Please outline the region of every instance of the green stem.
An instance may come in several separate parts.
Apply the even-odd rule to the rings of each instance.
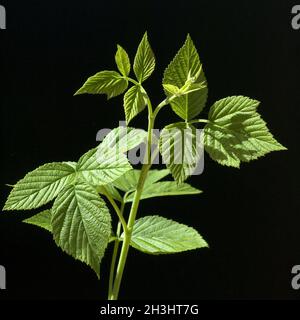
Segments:
[[[137,186],[131,208],[127,225],[127,229],[124,233],[124,239],[119,259],[116,275],[114,283],[112,295],[110,297],[111,300],[115,300],[118,299],[119,290],[127,258],[134,224],[138,210],[140,200],[144,185],[148,172],[151,167],[151,148],[152,134],[152,130],[154,126],[154,120],[151,102],[147,94],[148,116],[148,133],[147,148],[147,152],[145,156],[145,160],[142,168]]]
[[[124,232],[127,230],[127,225],[125,220],[123,216],[123,214],[114,200],[109,194],[106,190],[105,195],[113,207],[118,216],[120,222],[121,222]]]
[[[114,242],[114,247],[111,262],[109,280],[109,285],[108,298],[110,301],[111,297],[113,288],[113,283],[115,271],[115,266],[117,258],[118,251],[119,245],[119,240],[117,237]],[[118,227],[121,226],[120,222],[118,222]]]
[[[114,246],[111,263],[110,269],[109,284],[109,289],[108,298],[110,301],[111,297],[113,288],[113,282],[115,274],[115,268],[119,246],[120,241],[121,227],[122,225],[120,221],[119,220],[117,227],[116,238],[114,242]],[[120,211],[123,216],[123,214],[125,206],[125,201],[123,200],[122,202]]]
[[[119,291],[122,278],[127,258],[130,245],[131,238],[133,227],[136,217],[141,196],[145,180],[146,180],[147,174],[152,164],[144,164],[142,168],[141,173],[138,184],[135,194],[130,212],[128,223],[128,227],[127,232],[124,233],[124,239],[122,247],[118,265],[112,294],[110,297],[111,300],[117,300],[118,298]]]
[[[135,80],[129,77],[124,77],[126,80],[136,85],[140,86],[141,84]]]

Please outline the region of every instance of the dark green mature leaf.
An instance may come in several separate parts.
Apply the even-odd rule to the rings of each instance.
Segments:
[[[155,66],[155,58],[153,52],[149,43],[147,33],[145,33],[140,43],[134,60],[134,64],[133,66],[134,72],[139,82],[141,83],[151,76],[150,75],[153,73]]]
[[[106,94],[108,99],[116,96],[122,94],[126,90],[128,86],[128,82],[122,75],[115,71],[101,71],[93,76],[89,77],[83,85],[75,94],[76,95],[88,93],[89,94]]]
[[[50,232],[52,232],[51,219],[51,210],[45,210],[27,219],[23,220],[24,223],[31,224],[37,226],[46,230]]]
[[[75,258],[83,262],[92,267],[92,268],[100,278],[100,263],[110,238],[111,232],[111,217],[105,203],[92,187],[84,183],[77,184],[68,186],[59,194],[54,203],[52,210],[52,219],[51,223],[55,241],[63,250]]]
[[[124,49],[119,45],[117,45],[117,51],[115,57],[115,59],[118,69],[122,75],[126,77],[129,75],[131,66],[130,63],[130,61],[128,55]]]
[[[258,158],[272,151],[286,150],[286,148],[276,141],[268,129],[265,122],[256,111],[259,102],[250,98],[241,96],[233,96],[217,101],[211,108],[209,114],[209,123],[204,127],[205,139],[204,137],[205,149],[209,154],[212,159],[223,165],[239,167],[241,161],[247,162]]]
[[[146,105],[146,100],[142,91],[142,90],[141,86],[137,85],[135,85],[128,90],[124,96],[124,108],[126,120],[127,124],[139,113],[145,109]]]
[[[167,167],[170,171],[173,177],[178,183],[182,183],[184,181],[190,176],[196,172],[201,158],[203,154],[203,137],[201,130],[197,130],[194,126],[183,122],[179,122],[166,126],[162,131],[160,137],[159,146],[162,158]]]
[[[193,83],[201,83],[205,86],[200,90],[195,91],[185,95],[180,96],[171,101],[171,106],[174,112],[180,117],[185,120],[190,120],[196,117],[201,112],[205,105],[207,98],[207,93],[206,80],[197,51],[190,36],[188,35],[183,47],[179,50],[175,57],[164,72],[163,85],[172,85],[182,89],[188,79],[193,79]],[[165,92],[167,96],[174,94],[169,92],[170,87],[165,88]]]
[[[143,252],[150,254],[167,254],[181,252],[199,248],[208,247],[206,242],[196,230],[190,227],[159,216],[146,216],[136,221],[133,230],[131,241],[131,246]]]
[[[146,199],[154,197],[168,196],[185,195],[199,194],[203,191],[201,191],[193,187],[186,183],[183,183],[179,185],[176,182],[172,181],[161,181],[163,182],[158,182],[151,184],[146,185],[143,190],[141,197],[141,199]],[[134,198],[134,194],[132,193],[127,197],[126,202],[132,202]]]
[[[74,179],[75,175],[74,167],[66,163],[55,162],[46,164],[30,172],[22,179],[18,181],[10,193],[3,210],[21,210],[37,208],[53,200],[64,187]]]

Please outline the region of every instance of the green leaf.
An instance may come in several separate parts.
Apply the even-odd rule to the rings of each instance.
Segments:
[[[125,192],[128,192],[133,191],[136,189],[138,182],[140,176],[141,170],[131,170],[127,172],[122,176],[113,182],[114,185],[119,189]],[[150,170],[148,173],[147,178],[144,185],[144,188],[162,179],[170,173],[168,169],[163,169],[165,170]]]
[[[119,126],[119,127],[114,129],[109,133],[106,136],[99,146],[89,151],[80,158],[77,165],[78,176],[82,178],[90,184],[97,187],[103,185],[109,184],[121,176],[132,168],[127,158],[124,153],[144,142],[147,136],[147,132],[141,129],[137,129]]]
[[[126,120],[127,125],[138,113],[140,113],[146,106],[146,100],[142,91],[141,86],[137,85],[135,85],[128,90],[124,96],[124,108]]]
[[[125,192],[133,191],[136,189],[140,174],[140,170],[129,170],[123,175],[117,179],[113,182],[113,185],[119,189]]]
[[[173,177],[178,183],[182,183],[184,181],[190,176],[195,173],[197,168],[198,168],[199,162],[203,154],[203,135],[201,134],[201,130],[198,130],[190,124],[179,122],[166,126],[162,131],[160,135],[159,146],[163,161],[171,173]]]
[[[110,238],[111,232],[111,217],[105,203],[91,186],[83,183],[73,185],[69,185],[59,194],[54,203],[52,210],[52,219],[51,223],[55,242],[66,252],[75,258],[83,262],[92,267],[92,268],[100,278],[100,263]]]
[[[117,45],[117,51],[115,57],[115,59],[118,69],[122,75],[126,77],[129,75],[131,66],[130,63],[130,61],[128,55],[124,49],[119,45]]]
[[[179,185],[176,182],[172,181],[162,181],[164,182],[159,182],[147,185],[144,188],[141,197],[141,199],[146,199],[154,197],[169,196],[182,195],[186,195],[199,194],[203,191],[201,191],[193,187],[186,183],[183,183]],[[134,194],[131,194],[127,197],[126,202],[131,202],[134,198]]]
[[[146,216],[136,221],[133,230],[131,241],[131,246],[143,252],[150,254],[167,254],[181,252],[199,248],[208,247],[207,243],[196,230],[190,227],[159,216]]]
[[[177,86],[170,84],[163,84],[163,87],[168,96],[171,95],[179,95],[180,93],[180,88],[177,87]]]
[[[163,87],[170,97],[173,97],[169,100],[173,101],[174,100],[174,96],[178,97],[186,95],[193,92],[198,91],[205,88],[207,86],[203,83],[205,82],[199,83],[194,83],[189,80],[187,80],[184,86],[180,88],[179,88],[176,86],[169,84],[163,84]]]
[[[24,223],[35,225],[44,229],[50,232],[52,232],[51,221],[51,210],[45,210],[27,219],[23,220]]]
[[[75,94],[76,95],[88,93],[89,94],[106,94],[108,99],[124,93],[128,86],[128,81],[121,75],[115,71],[101,71],[93,76],[88,78],[86,82],[83,85]]]
[[[201,90],[197,90],[188,94],[177,97],[170,103],[173,110],[178,116],[185,120],[190,120],[196,117],[201,112],[205,105],[207,98],[207,93],[206,80],[197,51],[190,36],[188,35],[183,47],[179,50],[175,57],[164,72],[163,85],[172,85],[181,88],[185,85],[187,81],[192,79],[194,83],[201,83],[205,86]],[[174,94],[165,88],[165,92],[167,96],[173,95]]]
[[[126,172],[132,168],[125,155],[106,150],[106,152],[102,152],[102,149],[98,148],[94,148],[86,153],[79,159],[77,167],[78,177],[80,179],[84,179],[88,183],[96,187],[99,186],[108,184],[112,182],[121,176]]]
[[[37,208],[45,204],[54,199],[61,190],[69,183],[70,183],[75,176],[75,171],[73,167],[66,163],[55,162],[46,164],[28,173],[24,178],[17,182],[10,193],[3,210],[21,210]]]
[[[268,129],[265,122],[256,111],[259,102],[250,98],[241,96],[233,96],[217,101],[211,108],[209,114],[209,123],[205,126],[204,131],[205,136],[204,139],[205,149],[209,154],[212,159],[223,165],[235,167],[239,167],[241,161],[247,162],[258,158],[272,151],[286,150],[286,148],[276,141]]]
[[[133,66],[134,72],[139,82],[141,83],[151,76],[150,75],[153,73],[155,66],[155,58],[153,52],[149,43],[147,33],[145,33],[138,47]]]
[[[138,146],[142,143],[145,143],[147,138],[147,132],[142,129],[137,129],[129,127],[124,127],[120,126],[110,131],[103,140],[99,147],[103,152],[112,151],[118,153],[124,153]]]

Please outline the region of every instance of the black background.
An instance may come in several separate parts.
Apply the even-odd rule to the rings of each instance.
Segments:
[[[281,1],[151,1],[29,1],[4,2],[7,12],[7,30],[0,30],[1,104],[1,207],[10,191],[4,183],[14,183],[27,172],[46,162],[69,160],[76,161],[81,154],[96,145],[95,136],[99,129],[116,127],[124,118],[121,96],[107,102],[104,96],[72,96],[86,78],[100,70],[114,69],[114,55],[117,42],[126,48],[132,59],[143,33],[147,30],[157,61],[156,73],[144,84],[156,104],[162,100],[163,93],[160,85],[163,71],[185,40],[186,34],[190,33],[199,51],[209,85],[208,106],[218,99],[231,95],[242,94],[262,101],[259,110],[275,137],[290,150],[283,152],[276,152],[254,162],[242,165],[240,170],[219,166],[206,156],[204,174],[190,178],[189,183],[205,191],[202,195],[185,197],[145,200],[140,207],[140,215],[157,214],[194,226],[210,244],[209,249],[168,256],[148,256],[131,249],[121,290],[120,299],[158,298],[204,299],[299,299],[300,293],[291,288],[291,267],[300,263],[298,145],[298,127],[300,112],[299,76],[300,68],[300,32],[291,28],[291,8],[297,2]],[[25,218],[31,216],[33,212],[10,212],[0,214],[0,263],[7,268],[7,291],[0,291],[0,298],[17,299],[68,299],[106,299],[111,246],[102,264],[102,278],[100,282],[89,268],[63,253],[55,244],[47,232],[20,222]],[[160,116],[157,127],[179,119],[166,107]],[[132,122],[136,127],[145,126],[145,112]]]

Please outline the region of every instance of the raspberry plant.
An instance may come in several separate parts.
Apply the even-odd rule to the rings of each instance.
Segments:
[[[202,145],[211,158],[220,164],[238,168],[241,163],[256,159],[272,151],[286,150],[283,146],[275,140],[257,110],[259,102],[244,96],[232,96],[217,101],[210,107],[208,119],[198,118],[206,103],[208,92],[207,83],[197,51],[189,34],[185,42],[165,71],[162,83],[165,97],[154,109],[150,97],[144,87],[144,83],[155,70],[155,60],[146,32],[139,45],[134,59],[133,68],[134,78],[130,77],[131,63],[126,51],[118,44],[115,59],[118,71],[102,71],[89,78],[75,94],[106,94],[109,99],[124,93],[124,108],[127,125],[138,114],[147,109],[148,113],[148,131],[127,127],[117,127],[110,132],[99,145],[82,155],[77,162],[59,162],[47,163],[30,172],[13,186],[3,210],[24,210],[38,208],[53,201],[52,207],[24,221],[41,227],[52,233],[55,243],[65,252],[90,266],[100,278],[100,264],[109,243],[113,244],[113,250],[109,280],[108,299],[117,299],[127,257],[130,246],[147,254],[170,254],[209,246],[195,229],[159,216],[147,216],[137,219],[139,204],[141,200],[154,197],[197,194],[202,192],[184,182],[193,173],[202,156]],[[161,109],[168,106],[177,114],[181,121],[164,127],[158,139],[153,133],[155,121]],[[142,145],[146,146],[141,170],[133,169],[128,158],[128,152]],[[167,168],[162,170],[151,169],[154,160],[159,152]],[[112,218],[106,202],[111,204],[117,219],[116,230],[112,230]],[[196,126],[203,124],[200,144],[196,138],[199,131]],[[171,173],[174,180],[162,180]],[[182,147],[178,153],[178,146]]]

